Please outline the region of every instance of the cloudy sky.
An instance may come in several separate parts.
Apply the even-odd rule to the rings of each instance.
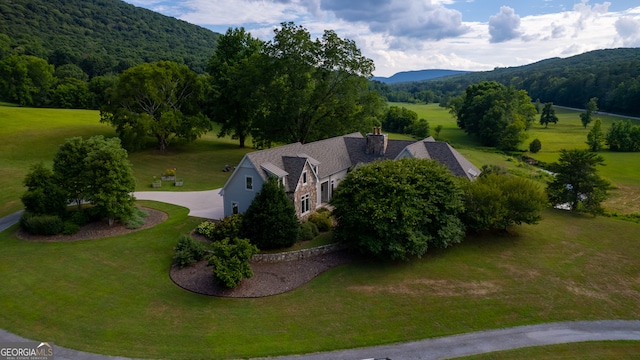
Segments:
[[[124,0],[132,4],[142,7],[223,33],[229,28],[243,27],[255,37],[265,40],[272,40],[273,29],[283,22],[293,21],[309,30],[314,37],[320,37],[325,29],[334,30],[340,37],[354,40],[364,55],[375,61],[375,76],[392,76],[395,72],[426,69],[489,70],[498,67],[523,65],[551,57],[566,57],[597,49],[624,47],[640,47],[640,2],[636,0],[613,0],[600,2],[591,0]]]

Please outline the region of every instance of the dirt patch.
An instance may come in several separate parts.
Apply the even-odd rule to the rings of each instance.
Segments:
[[[611,191],[608,199],[603,202],[603,206],[608,210],[617,212],[623,214],[640,213],[640,186],[634,185],[616,184],[617,188]]]
[[[62,235],[62,234],[50,236],[40,235],[32,235],[19,228],[16,233],[17,237],[24,240],[47,242],[64,242],[97,239],[122,235],[137,231],[143,230],[154,226],[167,220],[168,215],[161,211],[149,208],[140,208],[149,214],[145,219],[145,223],[142,227],[135,229],[128,229],[123,224],[115,223],[111,226],[105,221],[90,223],[81,227],[77,233],[70,235]]]
[[[322,273],[337,266],[349,263],[355,260],[355,256],[345,251],[339,251],[331,253],[298,260],[275,263],[250,263],[254,276],[248,279],[243,279],[239,285],[232,289],[228,289],[214,282],[211,267],[207,265],[207,261],[201,261],[193,265],[181,269],[174,265],[170,271],[170,277],[177,285],[187,290],[200,294],[223,297],[240,298],[252,298],[269,296],[283,293],[300,287]]]
[[[417,280],[405,281],[398,284],[387,286],[353,286],[348,289],[370,293],[379,293],[383,292],[395,294],[416,295],[427,293],[431,295],[446,297],[455,296],[484,296],[496,292],[501,288],[493,282],[485,281],[474,281],[470,282],[442,280],[422,279],[415,279]]]

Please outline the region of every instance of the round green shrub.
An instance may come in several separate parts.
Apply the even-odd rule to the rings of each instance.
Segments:
[[[319,231],[317,227],[313,222],[308,221],[303,223],[300,226],[300,230],[298,238],[299,241],[306,241],[311,240],[316,237],[319,233]]]
[[[24,212],[20,220],[20,226],[25,230],[31,234],[38,235],[54,235],[62,233],[64,229],[64,224],[61,218],[56,215],[41,215],[33,214],[29,212]]]
[[[206,252],[205,244],[187,235],[181,234],[179,238],[178,242],[175,248],[174,263],[180,267],[184,267],[195,263],[203,259]]]
[[[330,212],[326,211],[320,213],[318,212],[314,213],[309,216],[308,221],[314,223],[317,227],[320,232],[326,232],[332,229],[333,223]]]

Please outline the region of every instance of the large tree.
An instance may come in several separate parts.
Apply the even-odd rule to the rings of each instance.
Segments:
[[[262,67],[264,90],[264,104],[265,116],[255,123],[254,139],[267,145],[272,142],[307,142],[338,135],[353,131],[363,131],[373,126],[372,109],[379,110],[379,99],[373,98],[368,90],[368,80],[374,69],[373,61],[363,56],[353,41],[341,38],[334,32],[327,29],[321,39],[312,40],[310,34],[305,28],[289,23],[283,23],[281,28],[275,30],[274,39],[266,44],[264,51],[265,58]]]
[[[230,135],[235,139],[239,139],[240,147],[245,147],[245,142],[251,131],[254,118],[260,114],[262,109],[260,104],[259,87],[256,80],[261,76],[258,65],[260,60],[259,52],[263,45],[261,41],[252,37],[250,33],[245,32],[244,28],[236,28],[227,30],[225,35],[221,36],[218,40],[215,52],[208,65],[210,89],[207,101],[209,103],[211,119],[222,124],[218,137]]]
[[[605,200],[609,186],[608,182],[600,177],[597,173],[597,166],[604,165],[604,159],[595,153],[584,150],[570,150],[562,149],[560,153],[560,157],[557,163],[552,164],[550,168],[555,174],[554,180],[549,183],[547,187],[547,192],[550,200],[554,205],[567,204],[570,210],[591,213],[595,215],[602,212],[601,202]]]
[[[180,65],[174,62],[166,61],[160,61],[155,63],[142,64],[131,68],[122,73],[106,104],[101,108],[101,122],[108,123],[115,127],[118,134],[127,148],[136,149],[143,146],[147,136],[156,137],[159,150],[166,150],[172,139],[177,138],[191,142],[212,128],[208,119],[201,113],[199,103],[202,97],[203,89],[202,83],[196,74],[185,65]]]
[[[605,141],[605,135],[601,128],[602,124],[601,119],[597,118],[595,121],[594,125],[590,131],[587,136],[587,142],[586,142],[589,147],[590,151],[595,152],[602,150],[603,144]]]
[[[490,82],[485,81],[478,84],[470,85],[458,99],[450,102],[450,111],[457,119],[458,126],[469,134],[477,135],[485,146],[496,146],[508,150],[514,149],[522,141],[527,137],[525,130],[529,128],[534,118],[536,110],[525,90],[517,90],[511,87],[507,87],[494,81]]]
[[[339,223],[333,234],[335,238],[348,244],[356,250],[385,259],[407,259],[411,256],[421,256],[431,247],[443,248],[461,242],[464,235],[464,226],[459,218],[463,208],[463,193],[454,175],[445,167],[431,160],[423,159],[403,159],[395,161],[382,161],[360,166],[348,174],[337,188],[331,203],[335,208],[333,214]]]

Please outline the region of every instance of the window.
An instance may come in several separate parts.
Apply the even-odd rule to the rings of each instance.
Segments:
[[[309,192],[301,197],[301,213],[303,214],[309,212],[309,201],[310,197]]]
[[[302,181],[304,185],[306,185],[308,181],[308,174],[306,170],[304,172],[303,170],[302,177]]]
[[[239,212],[239,203],[237,202],[232,202],[232,214],[238,214]]]
[[[245,179],[245,186],[246,190],[253,191],[253,178],[249,176],[248,175]]]

